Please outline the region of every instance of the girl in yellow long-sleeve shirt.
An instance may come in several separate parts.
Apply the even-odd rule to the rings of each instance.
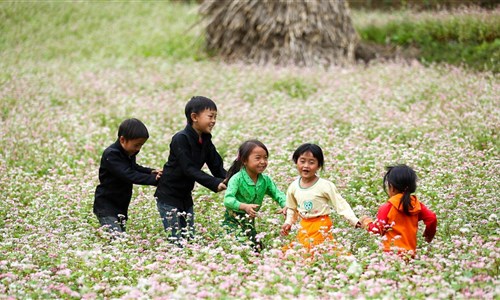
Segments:
[[[308,143],[300,146],[293,154],[293,158],[300,176],[299,178],[292,182],[287,191],[286,208],[287,206],[287,214],[285,222],[281,230],[281,235],[288,235],[292,225],[297,221],[298,217],[301,217],[300,228],[297,237],[298,242],[308,249],[320,244],[327,240],[333,240],[333,236],[331,232],[332,226],[332,222],[330,216],[332,206],[339,215],[341,215],[353,226],[360,227],[359,220],[356,216],[347,202],[338,192],[334,184],[330,181],[318,177],[316,173],[323,166],[324,160],[322,149],[317,145]]]

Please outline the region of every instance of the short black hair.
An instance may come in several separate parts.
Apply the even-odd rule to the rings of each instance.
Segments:
[[[122,136],[127,140],[142,138],[146,138],[147,139],[149,138],[149,134],[147,129],[145,125],[139,120],[135,118],[131,118],[125,120],[120,124],[118,132],[118,139]]]
[[[192,125],[192,121],[191,116],[192,112],[197,114],[202,112],[207,109],[214,111],[217,111],[217,107],[215,103],[210,99],[206,97],[200,96],[193,96],[187,103],[185,107],[185,113],[188,124]]]
[[[293,158],[294,163],[297,163],[299,157],[303,154],[307,152],[311,152],[313,156],[314,157],[318,160],[318,164],[320,168],[322,168],[324,164],[324,157],[322,149],[318,145],[310,143],[305,143],[298,147],[293,154],[292,158]]]

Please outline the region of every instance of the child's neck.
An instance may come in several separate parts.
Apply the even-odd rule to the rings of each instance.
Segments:
[[[313,185],[317,181],[319,177],[317,176],[313,176],[315,177],[307,178],[301,177],[301,179],[300,184],[302,188],[307,188]]]
[[[254,174],[250,175],[250,177],[254,183],[257,183],[258,175],[259,174],[252,175]]]
[[[200,138],[202,136],[202,132],[198,129],[194,127],[193,128]]]
[[[257,183],[258,178],[259,174],[251,171],[245,168],[247,173],[251,180],[255,183]]]

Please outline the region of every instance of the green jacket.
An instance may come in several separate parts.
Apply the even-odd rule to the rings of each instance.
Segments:
[[[245,168],[242,168],[239,172],[232,176],[228,183],[224,198],[224,204],[226,208],[238,212],[245,212],[239,209],[240,203],[252,204],[256,204],[260,206],[255,210],[257,211],[260,209],[265,195],[269,196],[278,203],[280,207],[284,207],[286,203],[286,195],[281,191],[277,187],[270,177],[264,174],[259,174],[257,181],[257,183],[254,183],[247,173]]]

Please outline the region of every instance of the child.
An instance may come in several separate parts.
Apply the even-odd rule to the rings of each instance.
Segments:
[[[380,207],[375,222],[365,216],[361,219],[362,226],[371,232],[384,236],[383,245],[386,252],[395,250],[401,253],[411,251],[411,255],[415,254],[417,241],[418,222],[422,220],[426,226],[423,236],[427,242],[431,242],[436,232],[437,222],[436,215],[417,199],[417,197],[411,194],[416,191],[416,186],[417,176],[413,169],[405,165],[387,166],[387,172],[383,179],[384,189],[389,197],[389,201]]]
[[[170,241],[180,245],[181,238],[189,238],[193,236],[194,217],[192,192],[195,181],[213,191],[218,192],[227,189],[224,180],[227,171],[223,168],[223,161],[211,140],[211,133],[217,119],[217,108],[215,103],[210,99],[201,96],[197,96],[190,99],[185,107],[185,115],[188,123],[184,129],[176,133],[172,138],[170,145],[170,153],[168,159],[163,168],[163,174],[160,180],[155,194],[157,205],[165,230],[170,232]],[[213,176],[208,174],[201,170],[206,163]]]
[[[299,178],[292,182],[287,191],[287,196],[286,207],[288,208],[285,222],[281,230],[281,235],[288,235],[292,225],[300,215],[301,219],[301,228],[298,233],[297,238],[298,242],[303,245],[308,251],[327,240],[333,240],[333,236],[331,232],[332,226],[332,222],[329,216],[332,207],[352,225],[357,227],[360,226],[358,219],[347,202],[341,196],[337,191],[336,187],[332,182],[318,177],[316,173],[319,169],[323,167],[324,159],[322,150],[318,145],[307,143],[298,147],[293,155],[293,160],[299,173]]]
[[[237,158],[233,163],[228,172],[228,184],[224,199],[224,204],[226,208],[223,224],[230,232],[239,229],[248,237],[256,251],[262,250],[262,244],[256,238],[255,219],[261,205],[266,194],[273,198],[283,209],[286,199],[285,194],[277,188],[275,184],[268,175],[263,174],[268,164],[268,150],[264,144],[257,140],[248,140],[239,147]]]
[[[120,233],[125,232],[126,228],[125,224],[128,217],[128,208],[131,200],[133,184],[148,185],[156,185],[158,179],[161,175],[161,170],[156,170],[138,165],[136,162],[136,156],[149,137],[148,131],[145,125],[138,119],[133,118],[123,121],[119,127],[118,134],[118,140],[107,148],[103,152],[100,164],[99,173],[99,184],[96,189],[93,210],[101,225],[109,227],[111,231]]]

